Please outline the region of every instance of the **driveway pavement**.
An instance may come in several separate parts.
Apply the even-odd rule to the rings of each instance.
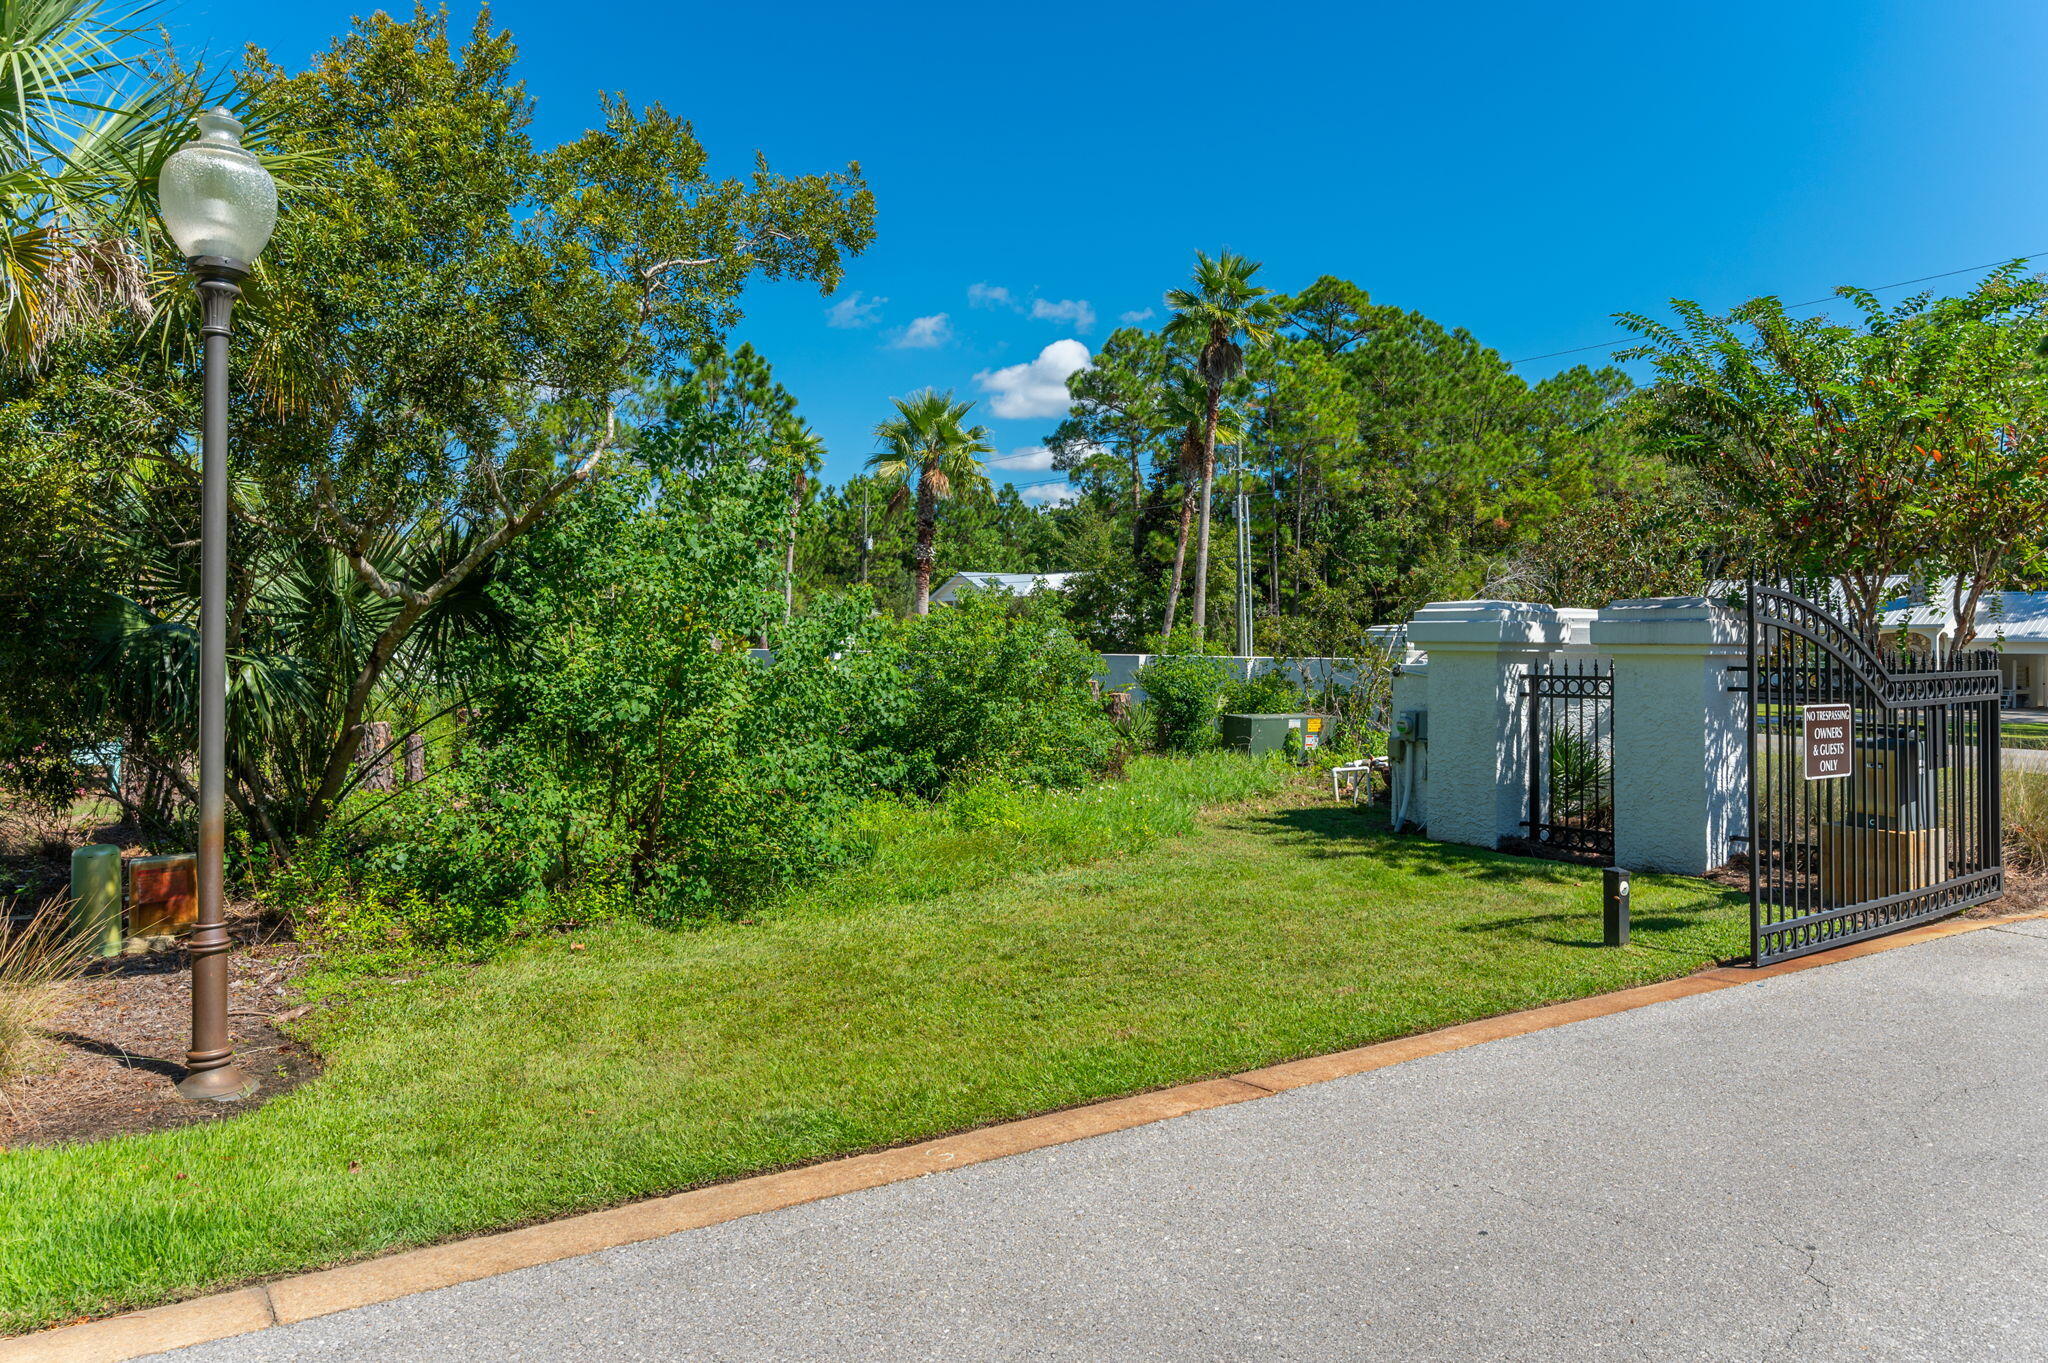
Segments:
[[[159,1356],[181,1363],[428,1359],[905,1363],[909,1360],[1375,1360],[1534,1363],[1597,1360],[2048,1360],[2048,924],[2027,921],[1440,1055],[1251,1102]]]

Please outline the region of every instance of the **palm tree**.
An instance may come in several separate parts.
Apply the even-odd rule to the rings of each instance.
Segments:
[[[1261,264],[1225,250],[1213,259],[1198,251],[1192,289],[1172,289],[1165,299],[1175,314],[1165,330],[1170,337],[1197,348],[1196,373],[1206,389],[1200,472],[1200,516],[1192,614],[1197,641],[1205,635],[1208,569],[1217,428],[1224,390],[1244,369],[1244,344],[1263,346],[1271,343],[1283,314],[1266,296],[1269,291],[1250,282]]]
[[[898,415],[878,425],[875,435],[882,448],[868,460],[868,467],[884,478],[900,481],[886,511],[893,515],[914,499],[916,520],[913,613],[928,615],[938,503],[957,495],[986,495],[991,487],[978,456],[992,452],[991,433],[983,426],[968,427],[963,424],[974,403],[956,401],[950,390],[942,394],[929,388],[906,399],[893,399]]]
[[[804,422],[791,417],[781,424],[775,442],[776,452],[789,460],[791,467],[791,482],[788,536],[785,552],[785,600],[784,621],[788,621],[793,612],[795,564],[801,517],[811,477],[821,470],[824,451],[823,439]]]
[[[183,70],[159,76],[146,61],[161,54],[153,0],[119,0],[111,13],[101,0],[0,0],[0,360],[32,364],[67,328],[119,308],[148,317],[166,293],[184,302],[188,287],[182,270],[152,272],[153,246],[163,241],[153,215],[155,178],[164,160],[189,133],[192,113],[220,99]],[[262,149],[262,114],[244,109],[254,154],[289,188],[322,159],[310,154],[279,155]]]
[[[67,325],[108,307],[148,308],[146,186],[183,129],[193,93],[151,77],[132,78],[147,38],[146,6],[108,17],[98,0],[8,0],[0,5],[0,215],[0,354],[13,361],[33,360]]]
[[[1162,422],[1177,433],[1177,476],[1182,484],[1173,564],[1162,624],[1162,642],[1172,635],[1184,578],[1186,552],[1193,524],[1202,472],[1202,450],[1209,416],[1207,388],[1194,374],[1184,371],[1177,374],[1160,396],[1159,411]],[[1235,426],[1225,428],[1221,423],[1229,418],[1220,416],[1216,436],[1236,440]]]
[[[320,827],[337,801],[320,794],[322,773],[340,746],[355,760],[360,750],[346,720],[346,697],[378,638],[401,605],[371,592],[338,550],[269,527],[279,514],[258,482],[237,483],[233,496],[258,510],[258,519],[240,531],[230,577],[227,793],[257,839],[282,856],[299,837]],[[138,777],[121,797],[146,825],[169,827],[176,809],[194,802],[188,762],[196,725],[198,556],[180,476],[156,462],[138,461],[98,493],[94,510],[109,560],[127,565],[119,592],[104,596],[85,624],[101,648],[93,667],[105,724],[121,739],[124,766]],[[367,712],[394,718],[397,744],[466,700],[458,663],[484,645],[502,646],[511,639],[515,621],[490,596],[499,561],[495,557],[431,607],[378,676]],[[430,573],[464,557],[480,538],[475,530],[445,522],[418,521],[369,546],[384,572]],[[370,769],[353,760],[342,796],[360,786]]]

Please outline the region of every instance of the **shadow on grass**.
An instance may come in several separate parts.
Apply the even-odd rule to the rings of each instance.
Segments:
[[[1421,876],[1450,876],[1480,884],[1563,887],[1598,892],[1599,867],[1432,841],[1419,835],[1391,833],[1384,809],[1343,805],[1292,807],[1246,820],[1247,825],[1286,834],[1312,857],[1337,858],[1364,856],[1392,869]],[[1519,933],[1561,947],[1606,950],[1593,909],[1578,912],[1564,911],[1492,917],[1456,925],[1455,931],[1473,934]],[[1698,881],[1701,900],[1696,911],[1665,911],[1631,916],[1632,946],[1644,950],[1687,955],[1694,953],[1642,938],[1700,927],[1705,919],[1728,909],[1739,896],[1727,888]]]
[[[1308,850],[1310,856],[1334,858],[1367,855],[1392,868],[1424,875],[1452,875],[1479,881],[1543,882],[1561,885],[1585,885],[1599,873],[1595,867],[1543,859],[1520,857],[1486,849],[1431,841],[1418,835],[1391,833],[1384,810],[1368,807],[1335,805],[1287,808],[1245,821],[1317,840]]]
[[[1588,914],[1555,913],[1492,918],[1482,922],[1460,924],[1454,930],[1464,933],[1522,932],[1534,940],[1566,948],[1607,950],[1600,930],[1587,931]],[[1702,919],[1722,907],[1717,903],[1707,903],[1694,915],[1668,913],[1649,916],[1631,916],[1631,947],[1674,955],[1696,955],[1692,950],[1676,948],[1641,939],[1642,934],[1678,931],[1700,927]],[[1553,931],[1530,931],[1543,925],[1553,925]],[[1576,932],[1564,936],[1568,926]]]

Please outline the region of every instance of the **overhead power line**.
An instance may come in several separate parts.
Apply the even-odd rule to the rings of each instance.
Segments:
[[[1937,273],[1873,287],[1868,292],[1879,292],[1996,267],[2014,259],[2030,259],[2048,252],[2037,251],[1986,263]],[[1607,342],[1576,347],[1508,361],[1510,367],[1540,360],[1601,349],[1613,350],[1634,342],[1615,343]],[[1788,309],[1814,306],[1834,301],[1840,296],[1832,293],[1823,297],[1786,305]]]

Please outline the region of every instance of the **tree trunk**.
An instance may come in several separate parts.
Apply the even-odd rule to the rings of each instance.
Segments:
[[[362,725],[356,764],[366,772],[360,783],[365,790],[388,791],[393,788],[392,727],[389,723],[379,721]]]
[[[1162,627],[1162,646],[1169,646],[1167,642],[1173,631],[1183,579],[1186,554],[1193,514],[1195,492],[1193,484],[1184,481],[1179,515],[1176,545]]]
[[[914,554],[914,586],[913,613],[919,616],[928,615],[931,580],[934,566],[934,544],[936,529],[936,498],[925,477],[920,477],[917,510],[917,539]]]
[[[1197,644],[1204,642],[1206,629],[1207,581],[1211,535],[1211,509],[1215,464],[1215,440],[1221,392],[1219,385],[1211,384],[1208,389],[1204,422],[1202,453],[1199,524],[1193,593],[1192,618]]]

